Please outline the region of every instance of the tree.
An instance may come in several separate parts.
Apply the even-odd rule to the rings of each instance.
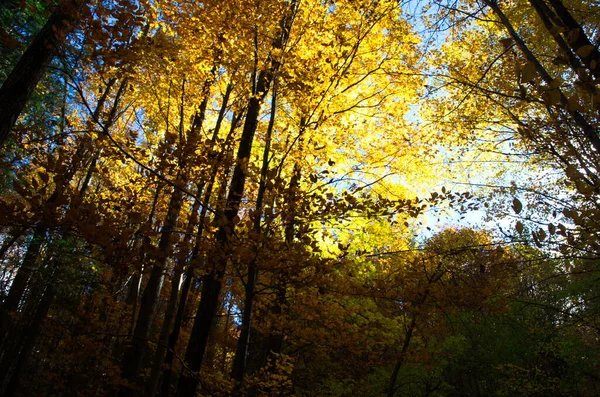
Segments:
[[[0,88],[0,106],[2,110],[0,114],[0,145],[4,145],[14,124],[21,113],[32,93],[69,32],[74,28],[77,16],[80,12],[81,3],[75,0],[64,2],[54,11],[38,34],[19,60]]]

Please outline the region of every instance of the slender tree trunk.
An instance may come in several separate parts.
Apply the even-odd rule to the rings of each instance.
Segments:
[[[165,397],[169,396],[172,372],[172,363],[174,356],[174,351],[180,332],[187,299],[193,277],[188,274],[184,280],[181,291],[179,303],[174,321],[173,329],[169,336],[168,343],[168,347],[165,358],[165,367],[163,373],[161,389],[161,396]]]
[[[562,21],[563,25],[567,30],[567,34],[570,39],[568,41],[573,51],[577,53],[585,65],[596,79],[600,79],[600,52],[597,46],[593,45],[580,24],[575,20],[570,12],[564,5],[561,0],[549,0],[550,5],[553,7],[559,19]],[[589,51],[579,52],[584,47],[589,48]]]
[[[12,127],[23,110],[33,91],[43,76],[48,66],[56,54],[59,47],[64,42],[66,35],[74,29],[75,17],[82,2],[78,0],[67,0],[62,2],[49,18],[46,23],[29,46],[5,81],[0,89],[0,147],[4,144]]]
[[[146,383],[145,392],[145,397],[151,397],[155,396],[166,352],[168,348],[169,336],[176,310],[182,273],[185,266],[185,258],[182,254],[178,259],[171,282],[171,289],[169,298],[166,309],[157,347],[154,356],[150,377]],[[188,251],[191,238],[197,219],[197,213],[200,203],[197,199],[193,205],[191,210],[191,214],[186,231],[185,241],[183,245],[183,250]],[[201,188],[199,188],[197,193],[201,194]]]
[[[17,273],[12,283],[7,296],[1,307],[0,342],[2,342],[12,326],[15,322],[13,317],[17,315],[18,308],[26,289],[30,279],[35,269],[35,264],[38,258],[47,233],[48,228],[45,223],[39,222],[35,229],[31,240],[27,248],[25,255]],[[0,343],[0,347],[4,344]]]
[[[566,42],[558,31],[557,32],[556,26],[560,26],[561,22],[557,16],[548,6],[543,0],[529,0],[530,4],[533,6],[549,34],[553,37],[560,49],[562,54],[566,56],[570,66],[574,73],[578,76],[580,81],[588,92],[592,94],[598,91],[595,86],[588,80],[587,73],[583,72],[584,68],[576,55],[576,52],[572,50],[567,41]],[[600,104],[596,103],[596,108],[600,107]]]
[[[48,283],[35,310],[31,323],[24,327],[20,338],[22,342],[17,342],[11,350],[13,357],[9,357],[5,353],[0,364],[2,375],[0,378],[0,384],[2,384],[6,376],[8,376],[8,383],[5,392],[5,396],[12,396],[19,387],[24,366],[28,361],[32,353],[40,334],[41,327],[49,311],[57,293],[57,286],[63,278],[66,270],[66,265],[62,262],[63,254],[55,247],[54,252],[49,253],[47,259],[48,263],[46,268],[51,275],[51,279]],[[49,201],[53,203],[66,185],[59,186]],[[61,239],[67,238],[70,232],[69,227],[61,232]],[[67,218],[70,212],[77,210],[78,204],[72,204],[66,216]],[[83,199],[86,190],[86,186],[82,186],[79,196]],[[62,179],[62,183],[66,179],[71,181],[74,171],[66,177]],[[11,374],[9,370],[11,366],[15,367]],[[74,161],[74,169],[79,161]]]
[[[55,280],[49,283],[36,310],[31,323],[25,330],[23,338],[23,343],[19,352],[14,359],[14,369],[10,377],[3,395],[9,397],[14,396],[20,384],[23,373],[24,367],[30,357],[40,332],[42,324],[47,315],[56,294],[56,286],[52,284]]]
[[[527,60],[535,65],[536,71],[539,74],[546,84],[550,85],[554,80],[531,51],[512,25],[495,0],[483,0],[489,6],[500,20],[516,44]],[[560,107],[564,109],[574,122],[582,131],[586,139],[594,148],[597,153],[600,153],[600,137],[595,129],[579,111],[571,109],[567,106],[568,101],[567,98],[559,88],[556,88],[560,95]]]
[[[179,336],[182,324],[188,295],[196,266],[195,264],[198,259],[201,244],[203,236],[204,226],[208,208],[215,180],[219,170],[220,160],[225,153],[221,153],[211,166],[211,176],[204,190],[204,194],[196,234],[196,240],[184,282],[182,288],[180,299],[173,325],[173,329],[168,339],[168,347],[166,352],[161,391],[161,396],[168,397],[171,385],[172,371],[172,365],[175,349]],[[212,144],[214,145],[219,135],[222,122],[224,118],[233,87],[230,83],[227,87],[215,126],[212,138]],[[237,120],[235,116],[232,119],[232,125],[225,143],[227,144],[236,126]]]
[[[252,309],[255,295],[256,283],[258,276],[258,270],[256,266],[256,262],[259,248],[255,246],[254,258],[248,266],[248,273],[245,291],[244,309],[242,319],[241,327],[232,369],[232,378],[241,385],[244,377],[246,366],[252,315]],[[275,87],[272,95],[270,119],[266,134],[264,151],[256,203],[254,214],[253,227],[253,232],[256,239],[260,240],[263,209],[263,202],[267,187],[267,176],[269,165],[269,160],[271,140],[276,112],[276,103],[277,95]]]
[[[406,332],[401,350],[398,359],[391,376],[387,393],[388,397],[394,397],[396,390],[396,383],[398,375],[406,357],[406,353],[409,347],[416,325],[418,310],[421,305],[425,303],[430,293],[429,288],[427,288],[421,297],[414,303],[413,308],[414,312]],[[443,273],[442,272],[428,280],[428,284],[430,285],[438,281],[442,277]]]
[[[4,240],[1,248],[0,249],[0,259],[1,261],[4,257],[4,256],[8,251],[16,242],[16,241],[24,235],[26,229],[22,229],[9,233],[10,238],[9,236]]]
[[[226,208],[219,227],[215,237],[220,252],[213,270],[204,279],[201,299],[185,357],[189,370],[182,374],[178,387],[178,397],[193,397],[198,384],[198,377],[193,373],[198,373],[202,365],[213,320],[216,314],[224,274],[228,258],[229,242],[234,226],[233,222],[238,213],[240,203],[244,194],[247,166],[250,156],[254,137],[257,127],[261,103],[269,90],[273,77],[279,66],[276,60],[269,59],[270,68],[260,72],[253,94],[249,101],[248,109],[236,158],[236,164],[230,185]],[[273,48],[282,49],[287,40],[296,8],[296,0],[290,4],[289,15],[284,16],[281,23],[282,30],[279,38],[274,41]]]
[[[158,247],[159,256],[153,265],[149,279],[142,295],[139,312],[131,343],[127,349],[123,359],[122,370],[122,375],[130,384],[121,388],[119,394],[121,396],[130,396],[134,394],[133,386],[137,380],[142,361],[147,345],[147,340],[154,315],[156,305],[158,301],[162,287],[164,276],[164,266],[166,262],[171,244],[171,232],[175,229],[182,204],[183,194],[180,189],[174,189],[172,194]],[[181,182],[180,178],[177,179]]]
[[[31,243],[23,263],[15,279],[7,300],[9,304],[6,308],[14,313],[21,301],[25,290],[35,268],[35,263],[40,253],[41,241],[48,231],[50,222],[55,222],[57,203],[72,180],[85,156],[87,140],[83,140],[78,146],[69,165],[62,168],[62,172],[55,177],[55,190],[46,203],[46,211],[43,218],[39,221],[34,232],[34,238]],[[2,368],[15,367],[7,386],[7,395],[11,395],[19,384],[22,368],[26,364],[39,336],[41,326],[50,308],[56,294],[56,287],[55,283],[60,282],[65,269],[59,258],[55,257],[51,261],[50,265],[53,269],[53,283],[48,284],[35,311],[32,322],[25,328],[19,338],[14,338],[14,346],[9,350],[14,353],[14,357],[8,357],[6,348],[2,357]],[[92,117],[97,120],[114,81],[107,84],[103,95],[99,101]],[[120,97],[123,92],[122,86],[117,95],[108,119],[105,125],[105,129],[110,128],[115,116]],[[77,210],[78,204],[73,201],[65,217],[68,218],[70,213]],[[82,200],[87,187],[84,183],[78,197]],[[2,328],[7,327],[11,322],[2,320]],[[68,236],[69,232],[68,228],[62,231],[62,236]],[[5,370],[0,378],[4,379],[8,371]],[[7,365],[7,360],[14,361]],[[7,334],[3,330],[3,337]]]
[[[399,372],[404,362],[406,353],[410,344],[411,339],[416,325],[416,314],[414,314],[412,318],[404,338],[403,345],[399,354],[399,356],[391,376],[387,396],[392,397],[395,395],[396,389],[396,383]]]
[[[18,271],[12,284],[7,297],[0,310],[0,346],[12,321],[10,315],[16,313],[19,304],[25,291],[31,275],[35,269],[35,262],[37,261],[44,238],[49,228],[49,222],[54,221],[53,216],[49,216],[47,220],[44,219],[40,220],[34,230],[34,234]],[[56,204],[66,188],[70,183],[78,169],[79,164],[83,160],[86,145],[88,141],[84,139],[79,144],[69,167],[60,175],[55,178],[55,190],[45,203],[48,210],[47,214],[54,214],[55,210]],[[99,100],[91,117],[97,122],[100,113],[104,107],[107,97],[115,82],[115,79],[110,79],[104,90],[103,94]],[[123,92],[123,83],[117,95],[110,115],[106,124],[106,128],[110,128],[116,113],[116,109],[119,99]],[[84,196],[87,185],[85,182],[80,192],[80,198]]]
[[[136,382],[147,345],[147,341],[156,305],[159,299],[164,277],[164,267],[168,258],[171,245],[171,233],[176,227],[183,200],[183,192],[179,189],[174,189],[172,194],[158,247],[159,256],[152,268],[149,280],[142,296],[139,313],[131,344],[124,355],[122,367],[122,375],[130,383],[120,389],[119,396],[123,397],[132,396],[134,392],[132,385]],[[177,186],[187,185],[189,173],[187,165],[197,143],[198,137],[203,124],[209,97],[208,89],[212,81],[207,81],[204,88],[205,95],[195,116],[186,141],[181,150],[179,157]],[[181,130],[184,124],[180,123]],[[158,377],[158,371],[154,374]]]
[[[234,218],[237,214],[242,195],[243,195],[246,176],[243,171],[250,155],[252,142],[256,129],[260,104],[263,94],[260,98],[253,97],[251,98],[239,148],[237,158],[238,163],[235,167],[223,219],[216,236],[216,240],[221,250],[220,257],[213,271],[203,279],[203,286],[200,303],[186,352],[185,359],[190,370],[197,373],[201,367],[205,353],[212,322],[217,310],[221,288],[222,279],[224,275],[227,259],[225,254],[231,233]],[[199,381],[193,374],[186,372],[181,376],[178,388],[178,396],[185,397],[193,397]],[[266,80],[261,77],[263,92],[264,92]]]
[[[286,245],[291,249],[295,236],[295,228],[297,212],[296,209],[297,192],[301,178],[301,166],[297,161],[294,165],[293,172],[288,189],[287,199],[288,209],[287,208],[288,217],[285,228],[285,237]],[[278,356],[282,351],[284,338],[283,333],[280,331],[275,333],[271,332],[268,336],[266,346],[267,356],[267,360],[274,369],[277,365],[276,361]],[[286,300],[287,291],[284,280],[280,280],[279,285],[275,286],[276,294],[276,298],[271,310],[273,316],[277,317],[281,315],[283,306]],[[304,123],[302,123],[301,128],[304,128]]]

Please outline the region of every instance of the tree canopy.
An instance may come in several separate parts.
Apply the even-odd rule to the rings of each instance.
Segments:
[[[83,1],[6,0],[0,8],[0,396],[369,396],[594,396],[600,394],[600,258],[600,5],[590,0],[438,0],[429,2],[378,0]]]

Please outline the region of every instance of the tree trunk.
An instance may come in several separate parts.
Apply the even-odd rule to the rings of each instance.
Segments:
[[[258,270],[256,267],[256,263],[259,247],[255,246],[254,258],[248,266],[248,271],[247,282],[245,286],[245,296],[243,313],[241,327],[232,369],[232,378],[241,385],[244,377],[246,366],[251,324],[252,310],[255,295],[256,283],[258,276]],[[257,241],[260,241],[262,217],[263,213],[263,202],[266,191],[271,140],[276,112],[276,103],[277,95],[275,87],[272,95],[270,121],[266,133],[262,164],[253,223],[253,232]]]
[[[40,222],[35,228],[32,238],[27,248],[24,258],[12,283],[7,296],[1,307],[0,330],[0,346],[4,345],[4,339],[14,323],[17,315],[18,308],[26,289],[30,279],[35,269],[35,264],[39,256],[48,229],[45,223]]]
[[[270,68],[259,73],[257,82],[249,103],[243,130],[236,158],[236,164],[231,181],[226,207],[218,230],[215,237],[220,252],[213,269],[204,279],[201,299],[184,360],[188,363],[188,370],[182,374],[178,387],[178,397],[193,397],[198,384],[198,378],[195,374],[200,370],[204,357],[212,323],[217,310],[221,288],[227,262],[227,254],[229,242],[234,226],[233,222],[238,213],[240,203],[244,193],[247,165],[251,152],[253,140],[257,127],[261,103],[269,90],[274,74],[279,66],[276,60],[269,59]],[[281,24],[282,29],[280,37],[273,42],[273,48],[281,49],[287,40],[296,7],[296,0],[290,4],[290,14],[283,17]]]
[[[208,206],[216,177],[219,171],[220,160],[224,154],[222,152],[211,166],[211,176],[204,190],[203,202],[201,203],[202,207],[198,221],[198,225],[196,233],[196,240],[184,282],[182,288],[180,299],[173,325],[173,329],[168,339],[168,347],[166,352],[161,390],[161,396],[168,397],[171,385],[172,365],[175,349],[179,336],[183,320],[187,298],[196,267],[195,264],[198,258],[203,234],[205,221],[207,214]],[[214,145],[219,135],[222,122],[224,118],[233,86],[230,83],[227,87],[215,126],[212,138],[212,144]],[[237,120],[234,114],[232,121],[232,126],[228,135],[227,142],[231,136],[236,126]]]
[[[399,354],[399,357],[393,371],[390,379],[390,383],[388,387],[387,397],[393,397],[396,391],[396,385],[397,377],[402,366],[404,362],[406,352],[408,349],[416,324],[416,314],[414,314],[412,318],[406,333],[404,339],[402,348]]]
[[[569,11],[564,5],[561,0],[549,0],[550,5],[553,7],[558,17],[562,22],[564,27],[567,29],[567,33],[571,39],[568,42],[573,50],[576,54],[581,48],[586,47],[590,49],[590,51],[580,52],[578,55],[585,65],[596,79],[600,79],[600,52],[597,46],[593,45],[585,33],[582,27],[573,17]]]
[[[164,267],[169,256],[171,244],[171,233],[176,227],[183,200],[183,192],[175,187],[172,194],[158,247],[159,256],[152,268],[149,280],[142,297],[139,313],[131,344],[124,355],[122,367],[122,375],[130,383],[120,389],[119,396],[125,397],[133,395],[134,391],[131,386],[136,382],[146,347],[155,308],[159,298],[164,276]],[[195,149],[204,120],[209,98],[208,92],[212,79],[205,82],[204,91],[205,95],[195,115],[188,135],[179,155],[178,167],[177,186],[185,186],[189,178],[189,171],[187,167],[189,160]],[[182,129],[184,124],[180,122],[180,136],[183,136]],[[165,344],[169,329],[165,337]],[[162,360],[164,352],[160,355]],[[160,372],[155,372],[156,377]]]
[[[188,369],[196,374],[200,370],[205,353],[212,322],[217,310],[222,280],[225,270],[227,259],[225,254],[232,231],[233,221],[238,211],[240,201],[243,194],[246,176],[243,170],[250,155],[253,137],[256,129],[260,104],[263,94],[260,98],[252,97],[250,103],[237,156],[237,162],[233,175],[224,216],[215,238],[219,247],[222,251],[213,270],[203,278],[203,287],[199,306],[186,352],[185,360],[188,364]],[[193,397],[199,381],[196,376],[186,371],[180,378],[177,395],[181,397]],[[266,82],[262,73],[262,87],[264,92]]]
[[[134,394],[133,386],[137,380],[141,364],[147,345],[147,340],[154,315],[156,305],[158,301],[162,287],[164,276],[164,266],[168,257],[171,244],[171,233],[176,227],[183,199],[183,192],[179,189],[174,188],[163,227],[158,247],[159,256],[153,265],[149,279],[142,295],[139,312],[131,343],[128,347],[123,359],[122,370],[122,376],[130,383],[120,389],[119,396],[130,396]],[[181,177],[177,178],[181,183]]]
[[[23,341],[20,351],[13,359],[14,370],[10,376],[7,385],[3,395],[9,397],[14,396],[20,384],[22,374],[25,366],[33,350],[43,322],[47,315],[56,294],[56,288],[51,282],[47,287],[37,308],[33,317],[31,324],[24,330]]]
[[[535,65],[536,72],[539,74],[546,84],[550,85],[554,80],[531,51],[523,40],[515,30],[509,20],[500,8],[495,0],[483,0],[489,6],[500,20],[527,60]],[[571,109],[567,106],[568,101],[567,98],[559,88],[556,88],[560,94],[560,104],[562,109],[564,109],[577,126],[581,129],[586,139],[594,148],[597,153],[600,153],[600,138],[596,130],[585,118],[579,111]]]
[[[185,257],[181,254],[175,267],[171,283],[171,289],[169,298],[166,309],[157,347],[154,356],[151,372],[145,388],[145,397],[151,397],[155,396],[165,355],[168,348],[169,336],[176,310],[182,273],[185,266]],[[188,251],[192,234],[197,220],[197,212],[200,204],[199,200],[195,200],[191,210],[191,213],[186,230],[185,241],[181,248],[186,252]],[[201,188],[199,188],[197,193],[201,194]]]
[[[62,3],[53,13],[27,49],[5,81],[0,89],[0,147],[5,143],[13,126],[21,113],[35,88],[43,76],[50,63],[56,54],[59,47],[64,41],[67,34],[73,30],[75,17],[82,2],[78,0],[69,0]]]

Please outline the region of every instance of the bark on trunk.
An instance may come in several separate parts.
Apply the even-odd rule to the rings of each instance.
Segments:
[[[159,256],[152,268],[148,283],[143,293],[138,318],[131,343],[124,356],[122,366],[122,377],[128,381],[128,385],[123,386],[119,392],[119,396],[126,397],[134,395],[134,388],[147,347],[147,340],[150,330],[156,305],[159,299],[164,277],[165,264],[170,254],[171,240],[171,233],[176,227],[183,200],[183,191],[175,187],[170,200],[158,247]],[[188,163],[197,143],[199,134],[203,124],[208,103],[208,91],[211,81],[207,81],[204,88],[205,96],[197,111],[185,143],[181,149],[178,165],[179,170],[177,178],[177,186],[186,186],[189,176]]]
[[[35,264],[39,256],[43,242],[44,242],[48,228],[46,224],[40,222],[35,228],[32,238],[27,248],[24,258],[12,283],[8,294],[2,305],[0,328],[0,346],[3,346],[4,339],[14,323],[14,318],[17,314],[17,311],[30,279],[35,269]]]
[[[46,317],[56,294],[56,288],[53,284],[49,284],[36,310],[32,321],[30,325],[25,331],[23,339],[23,343],[19,353],[14,359],[14,369],[9,376],[6,388],[3,395],[9,397],[14,396],[19,387],[24,367],[32,353],[43,322]]]
[[[517,46],[529,62],[531,62],[535,65],[536,71],[539,74],[546,84],[550,85],[554,80],[535,56],[520,36],[515,30],[509,20],[499,7],[497,2],[493,0],[483,0],[493,11],[500,20],[509,33],[511,37],[515,42]],[[586,139],[594,148],[597,153],[600,153],[600,138],[596,130],[579,111],[568,108],[568,99],[558,87],[557,89],[560,95],[560,105],[575,123],[582,131]]]
[[[275,59],[269,59],[270,68],[259,73],[258,80],[252,96],[249,101],[248,109],[236,158],[236,164],[231,181],[226,207],[215,239],[220,252],[213,270],[205,278],[200,302],[184,360],[188,363],[188,370],[181,375],[177,395],[181,397],[190,397],[194,395],[199,382],[197,375],[202,365],[212,323],[217,311],[223,278],[227,262],[227,254],[229,242],[234,226],[233,222],[238,213],[239,206],[243,196],[246,179],[247,163],[250,157],[253,140],[256,130],[262,101],[269,90],[274,74],[279,66]],[[272,44],[274,48],[281,49],[287,40],[297,2],[293,1],[290,5],[290,13],[283,18],[281,24],[282,29],[280,37]]]
[[[166,309],[157,347],[154,356],[151,372],[145,388],[145,397],[151,397],[155,396],[165,355],[168,348],[169,336],[176,310],[182,273],[185,266],[185,258],[182,254],[178,260],[172,277],[170,294]],[[191,213],[186,230],[186,235],[183,250],[188,251],[191,239],[197,219],[197,212],[200,204],[197,199],[192,206]],[[197,193],[201,194],[201,188],[199,188]]]
[[[240,334],[237,344],[232,371],[232,377],[240,386],[245,374],[251,324],[253,306],[258,275],[258,270],[256,266],[257,255],[259,247],[254,246],[254,258],[248,266],[248,271],[247,282],[245,286],[245,296],[243,313]],[[261,172],[253,223],[253,232],[257,239],[260,240],[263,209],[263,202],[266,191],[266,185],[268,171],[271,140],[276,112],[276,105],[277,95],[275,87],[272,95],[270,121],[266,133]]]
[[[225,254],[232,231],[233,221],[238,211],[240,201],[244,191],[245,180],[244,165],[249,159],[253,139],[256,128],[262,95],[260,98],[253,97],[250,102],[237,157],[238,162],[234,170],[226,207],[222,221],[216,236],[217,244],[221,250],[220,257],[212,272],[203,278],[203,287],[199,306],[186,352],[185,360],[188,364],[188,371],[182,374],[179,382],[177,395],[181,397],[193,397],[198,384],[197,374],[201,367],[206,349],[212,322],[217,310],[222,281],[224,275],[227,259]],[[266,84],[265,79],[261,77],[263,92]]]
[[[414,314],[404,339],[403,345],[401,351],[400,351],[398,360],[395,366],[391,376],[390,383],[388,387],[387,397],[394,397],[396,390],[396,385],[397,377],[402,366],[403,365],[406,353],[410,344],[410,341],[416,325],[416,314]]]
[[[69,0],[61,4],[52,14],[20,59],[5,81],[0,89],[0,147],[5,143],[13,126],[20,115],[38,83],[41,79],[60,46],[64,41],[67,34],[74,29],[75,15],[82,2],[78,0]]]
[[[166,352],[161,390],[161,397],[168,397],[170,390],[172,374],[172,365],[175,349],[179,336],[182,324],[188,296],[192,280],[193,280],[200,249],[208,207],[217,175],[219,171],[219,165],[224,153],[220,153],[211,166],[211,176],[204,190],[203,200],[196,233],[196,240],[189,263],[182,289],[179,303],[173,325],[173,329],[168,339],[168,347]],[[229,84],[226,90],[216,123],[212,138],[212,145],[216,143],[229,101],[233,86]],[[232,121],[232,126],[225,143],[227,143],[232,134],[237,122],[234,114]]]
[[[79,144],[73,156],[70,166],[63,170],[63,173],[55,178],[55,190],[45,203],[46,209],[46,216],[35,226],[33,237],[28,247],[25,255],[11,286],[9,293],[0,311],[0,346],[2,346],[6,334],[14,322],[12,318],[16,313],[32,274],[35,270],[35,264],[39,256],[42,245],[51,223],[55,221],[54,216],[57,205],[66,188],[70,184],[84,157],[88,141],[84,139]],[[104,107],[106,99],[116,80],[111,79],[108,83],[91,117],[97,122],[100,113]],[[115,108],[123,91],[121,86],[105,128],[110,127],[115,114]],[[84,197],[86,184],[80,192],[80,198]]]
[[[570,39],[568,41],[573,51],[577,53],[581,48],[586,47],[590,49],[590,51],[579,52],[578,55],[585,65],[596,79],[600,79],[600,52],[597,46],[593,45],[585,33],[581,25],[575,20],[570,12],[564,5],[561,0],[549,0],[550,5],[553,7],[558,17],[562,22],[564,27],[568,30],[567,34]]]
[[[164,277],[164,266],[168,257],[171,244],[171,232],[175,229],[182,204],[183,194],[180,189],[174,189],[172,194],[158,247],[159,256],[152,268],[150,276],[147,284],[142,295],[139,312],[131,343],[128,347],[123,359],[122,370],[122,376],[130,383],[120,389],[119,396],[130,396],[134,395],[134,385],[136,382],[147,345],[147,340],[162,286]]]

